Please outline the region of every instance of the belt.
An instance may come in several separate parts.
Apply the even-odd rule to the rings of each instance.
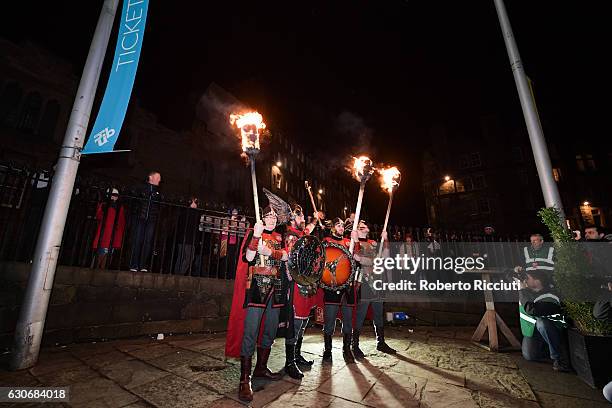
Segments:
[[[279,275],[278,270],[276,267],[264,266],[250,266],[253,275],[271,276],[276,277]]]

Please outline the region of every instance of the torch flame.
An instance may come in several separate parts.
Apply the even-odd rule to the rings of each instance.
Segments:
[[[259,131],[266,128],[262,115],[255,111],[256,112],[250,112],[243,114],[230,114],[230,124],[236,126],[241,132],[242,146],[242,150],[247,153],[258,153],[260,149]]]
[[[357,180],[361,181],[364,177],[369,177],[374,170],[371,159],[366,156],[361,156],[359,157],[354,157],[353,169],[353,173]]]
[[[401,178],[401,174],[398,169],[394,166],[380,171],[381,177],[381,187],[385,190],[390,193],[399,186],[399,183]]]

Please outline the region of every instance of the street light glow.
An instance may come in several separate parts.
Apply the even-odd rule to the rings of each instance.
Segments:
[[[319,189],[318,192],[319,194],[323,194],[323,189]]]
[[[444,177],[445,182],[446,181],[450,181],[451,177],[450,179],[450,175],[449,177],[448,175]]]
[[[277,167],[281,167],[282,166],[282,162],[281,161],[277,161],[276,164]]]
[[[590,204],[590,202],[588,201],[584,201],[583,204],[585,206],[589,206]]]

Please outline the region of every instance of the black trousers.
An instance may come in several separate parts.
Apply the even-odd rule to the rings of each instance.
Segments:
[[[150,260],[152,251],[155,229],[156,220],[148,219],[137,219],[134,228],[132,251],[130,261],[130,269],[150,269]]]

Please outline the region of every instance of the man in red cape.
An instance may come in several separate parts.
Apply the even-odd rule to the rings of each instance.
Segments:
[[[272,380],[280,380],[282,373],[273,373],[267,368],[267,363],[278,326],[280,310],[287,302],[287,282],[286,269],[287,253],[283,248],[281,235],[274,230],[277,223],[277,214],[271,207],[267,205],[262,214],[263,223],[258,221],[244,239],[236,273],[233,298],[226,340],[226,356],[240,358],[241,364],[241,372],[239,390],[239,398],[244,401],[252,401],[253,395],[251,380],[252,357],[257,347],[257,363],[253,373],[254,377]]]

